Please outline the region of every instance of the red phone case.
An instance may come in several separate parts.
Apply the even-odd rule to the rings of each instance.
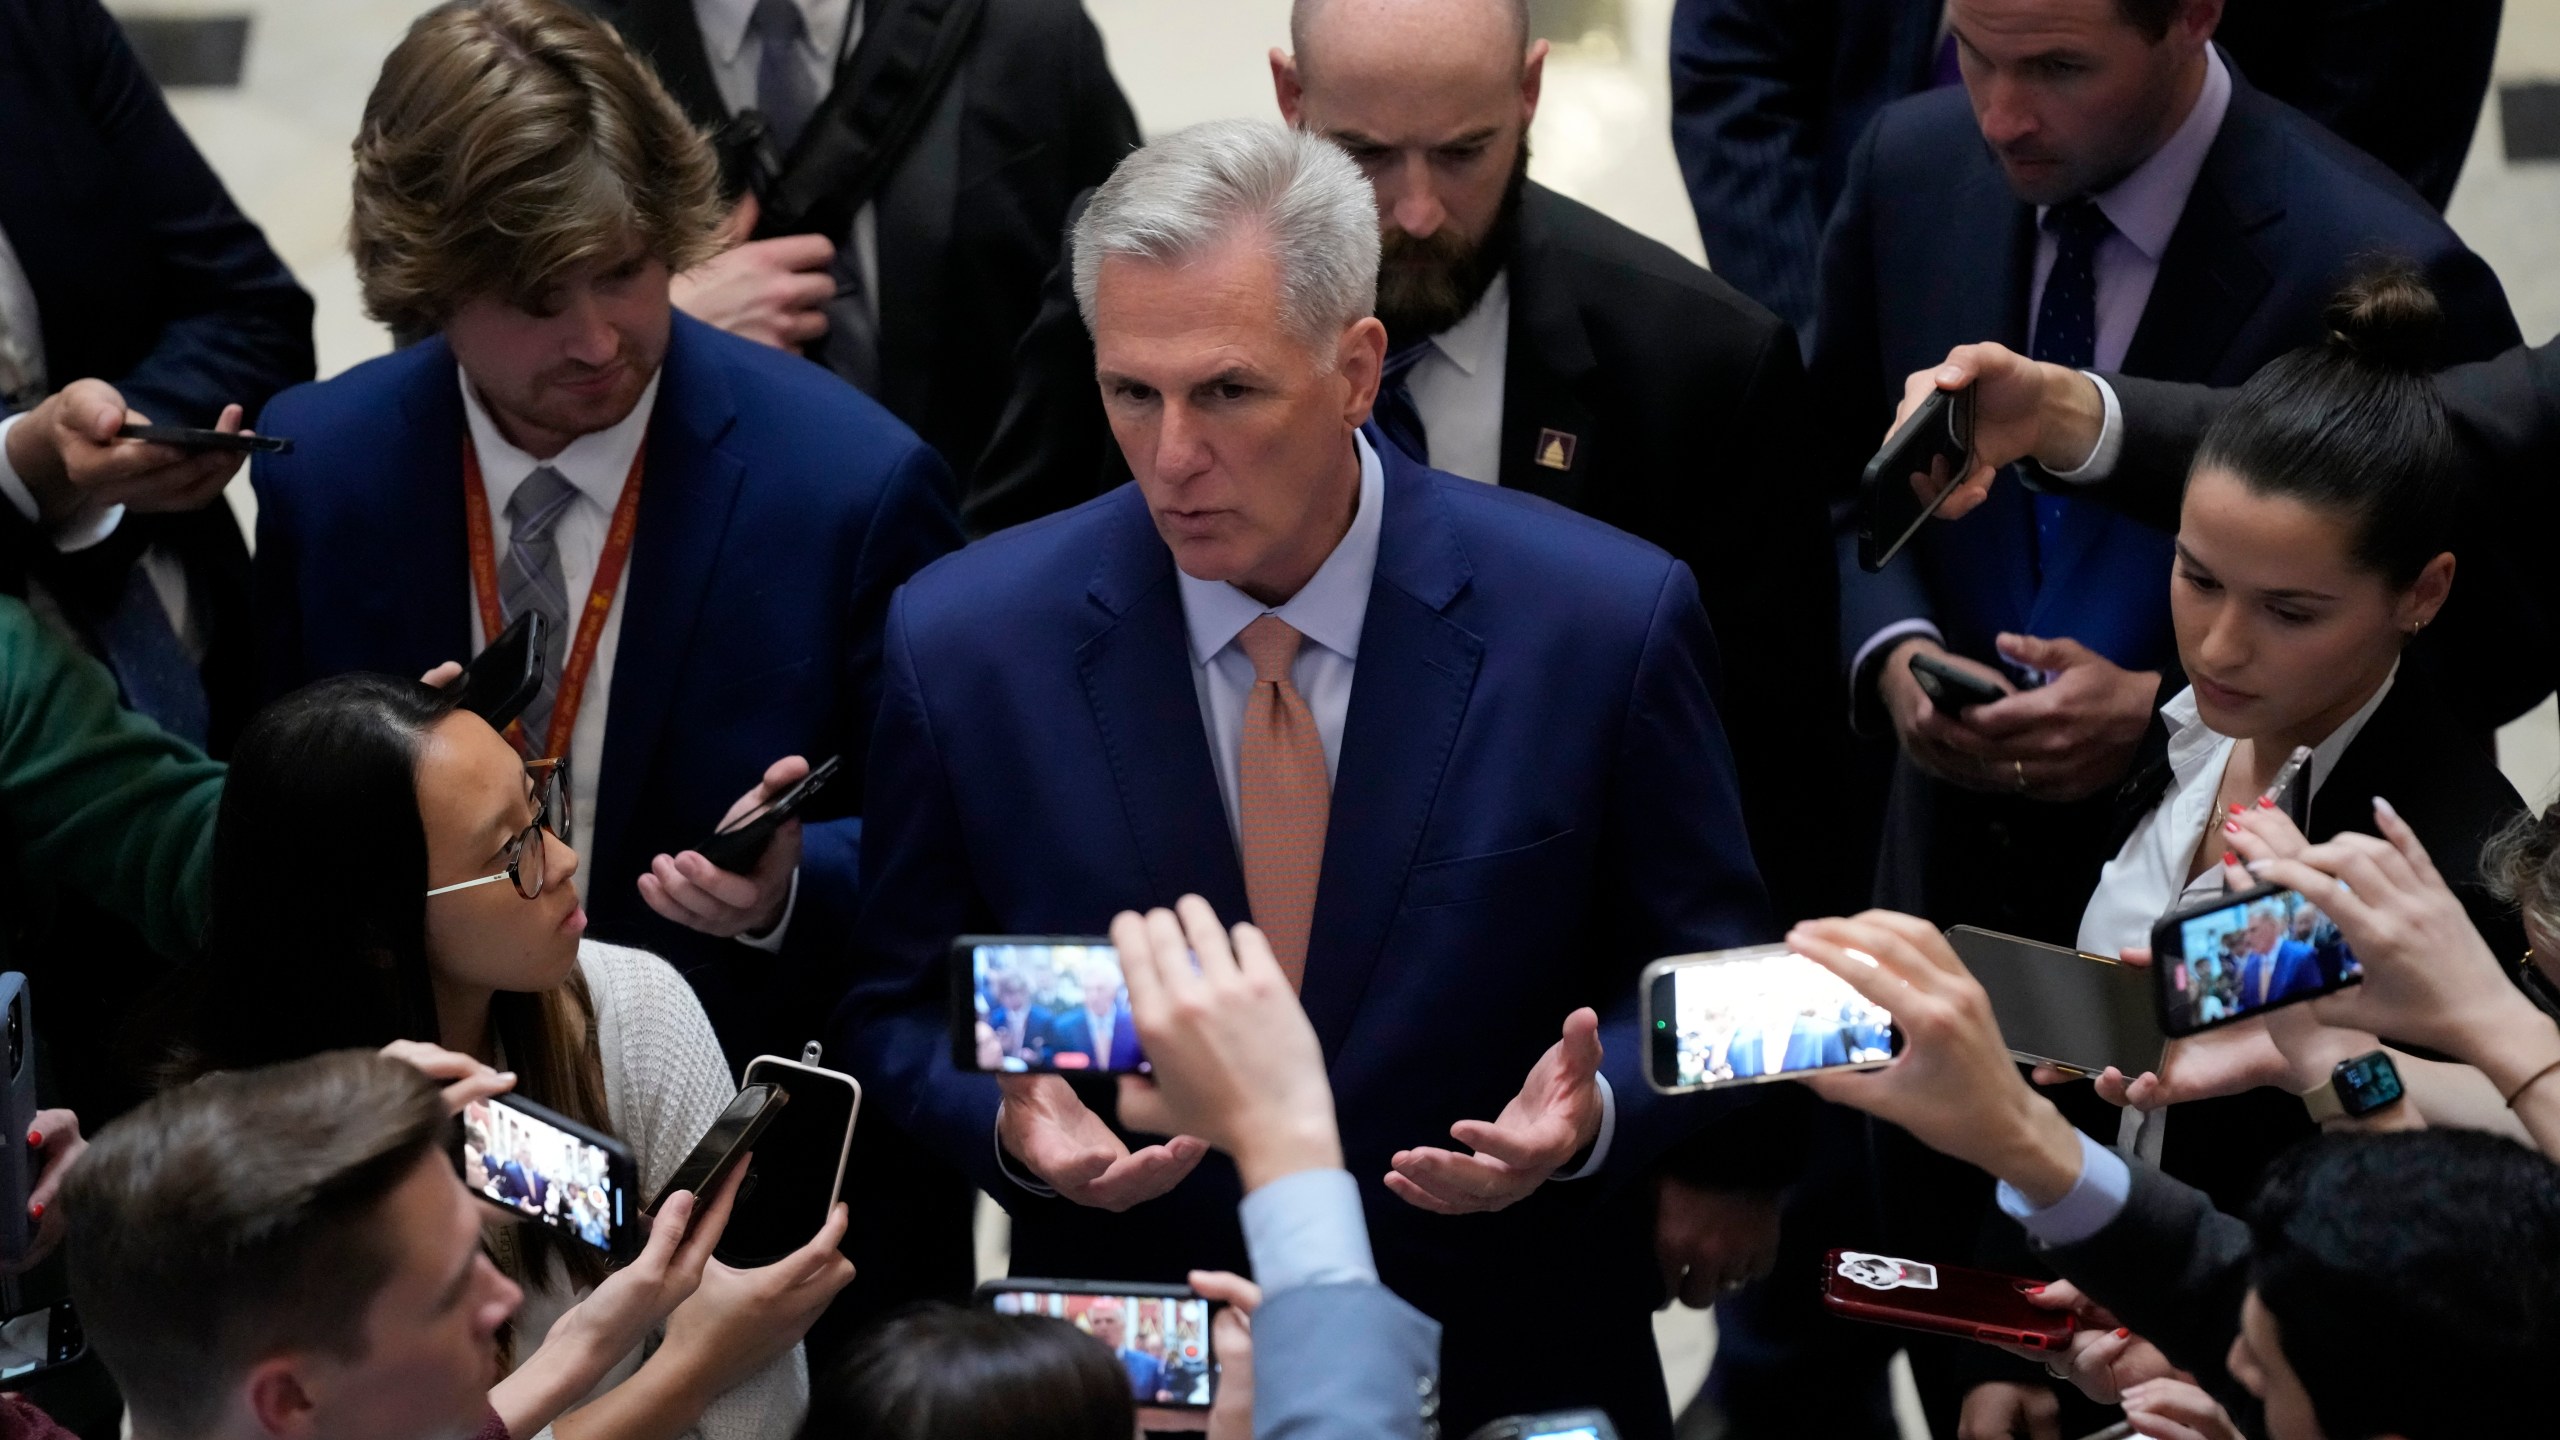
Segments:
[[[1986,1271],[1910,1261],[1858,1251],[1832,1250],[1824,1260],[1824,1303],[1827,1310],[1858,1320],[1990,1342],[2058,1352],[2066,1348],[2078,1324],[2070,1312],[2045,1310],[2030,1304],[2024,1291],[2040,1282]]]

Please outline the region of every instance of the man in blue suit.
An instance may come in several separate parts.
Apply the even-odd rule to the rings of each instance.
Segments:
[[[1096,1302],[1085,1314],[1090,1334],[1109,1347],[1129,1378],[1133,1397],[1143,1404],[1157,1402],[1164,1385],[1164,1362],[1157,1357],[1128,1344],[1127,1318],[1121,1302],[1115,1298],[1105,1298]]]
[[[270,404],[262,424],[299,444],[256,465],[262,666],[270,694],[348,669],[411,674],[473,650],[523,612],[547,614],[552,638],[521,742],[531,756],[566,755],[593,935],[662,952],[695,986],[734,1066],[764,1052],[797,1055],[834,995],[809,993],[851,932],[863,795],[858,777],[877,697],[880,626],[892,590],[958,541],[937,457],[878,406],[820,368],[670,313],[667,273],[702,254],[718,222],[712,154],[657,83],[603,24],[549,0],[484,0],[430,12],[385,62],[358,142],[353,243],[367,305],[393,329],[427,338]],[[947,1210],[854,1227],[871,1294],[891,1299],[898,1266],[931,1254],[949,1269],[922,1293],[965,1293],[969,1275],[966,1191],[921,1155],[879,1152],[873,1164],[916,1167]],[[750,875],[717,871],[689,846],[801,775],[808,759],[842,753],[848,769],[801,824],[784,825]],[[868,1126],[858,1146],[894,1145],[894,1131]]]
[[[1048,1048],[1051,1058],[1070,1052],[1082,1055],[1090,1066],[1097,1069],[1128,1070],[1140,1060],[1140,1043],[1123,994],[1121,973],[1107,963],[1089,962],[1080,978],[1084,1004],[1055,1017],[1050,1023]]]
[[[1535,498],[1425,470],[1364,434],[1385,348],[1374,300],[1379,231],[1368,184],[1337,148],[1275,126],[1235,120],[1194,127],[1135,154],[1097,194],[1074,235],[1079,303],[1096,337],[1098,384],[1135,482],[1058,515],[1000,533],[920,573],[892,606],[869,792],[868,870],[855,985],[837,1027],[881,1113],[967,1169],[1014,1214],[1013,1264],[1023,1272],[1165,1279],[1238,1262],[1235,1173],[1196,1137],[1131,1141],[1087,1108],[1060,1078],[955,1075],[947,1062],[945,947],[959,932],[1094,933],[1114,912],[1196,894],[1267,931],[1322,1040],[1384,1280],[1446,1326],[1449,1434],[1506,1413],[1598,1403],[1631,1435],[1667,1436],[1670,1423],[1648,1324],[1661,1282],[1650,1252],[1651,1164],[1718,1116],[1711,1102],[1656,1096],[1642,1080],[1635,979],[1649,958],[1743,944],[1771,933],[1711,695],[1714,646],[1688,570],[1649,545]],[[1517,1325],[1529,1313],[1572,1313],[1570,1328]]]

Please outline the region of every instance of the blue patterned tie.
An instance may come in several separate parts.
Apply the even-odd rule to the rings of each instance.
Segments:
[[[544,746],[561,675],[561,664],[569,643],[569,610],[563,568],[557,552],[556,527],[579,493],[553,466],[537,466],[508,499],[505,507],[511,526],[508,549],[500,570],[501,608],[508,622],[529,609],[543,614],[548,632],[539,691],[522,716],[524,737],[531,748]]]
[[[188,653],[140,555],[130,561],[116,604],[96,623],[94,634],[128,704],[158,722],[163,729],[201,747],[207,742],[210,705],[198,666]]]
[[[2096,293],[2095,256],[2099,244],[2114,228],[2093,201],[2082,199],[2050,207],[2042,223],[2056,238],[2055,258],[2040,298],[2031,358],[2083,370],[2095,364]],[[2077,500],[2038,492],[2035,499],[2038,570],[2058,543],[2064,518]]]
[[[1429,465],[1428,433],[1409,390],[1408,377],[1413,368],[1431,351],[1432,343],[1428,338],[1399,348],[1391,348],[1385,358],[1373,416],[1383,434],[1417,464]]]
[[[757,73],[756,107],[764,117],[778,153],[788,156],[817,105],[817,90],[797,50],[808,29],[798,0],[758,0],[749,21],[749,32],[761,41]]]

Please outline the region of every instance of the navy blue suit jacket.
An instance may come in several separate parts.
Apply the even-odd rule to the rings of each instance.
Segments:
[[[2230,107],[2171,240],[2122,370],[2140,376],[2237,385],[2274,356],[2323,337],[2322,308],[2363,256],[2394,253],[2419,265],[2444,303],[2446,362],[2484,358],[2515,344],[2520,336],[2497,278],[2400,179],[2303,116],[2248,85],[2235,71]],[[1815,393],[1837,408],[1824,432],[1839,446],[1825,470],[1845,494],[1886,431],[1907,374],[1939,363],[1954,345],[1988,339],[2026,351],[2035,212],[2013,195],[1959,88],[1911,97],[1884,110],[1860,145],[1824,247],[1822,312],[1812,359]],[[1988,661],[2000,630],[2079,638],[2130,669],[2175,665],[2167,617],[2167,547],[2159,531],[2089,505],[2075,506],[2062,547],[2034,574],[2032,497],[2010,484],[1963,521],[1933,524],[1881,575],[1843,560],[1843,659],[1889,622],[1933,618],[1954,651]]]
[[[878,697],[880,625],[892,591],[921,566],[959,543],[939,458],[877,405],[820,368],[676,315],[650,429],[637,533],[630,562],[594,820],[594,847],[579,875],[597,937],[656,950],[688,973],[735,1065],[775,1047],[794,1057],[816,1024],[798,987],[811,979],[808,956],[840,954],[855,911],[862,801],[859,771]],[[271,696],[350,669],[412,675],[469,651],[472,598],[460,476],[465,417],[452,353],[438,337],[277,397],[259,426],[297,438],[294,454],[260,457],[253,474],[260,503],[257,568],[264,682]],[[635,889],[652,857],[698,843],[775,757],[845,755],[849,771],[824,793],[805,831],[800,895],[785,953],[776,958],[660,920]]]
[[[1380,550],[1338,765],[1302,997],[1330,1064],[1350,1170],[1360,1179],[1385,1282],[1450,1327],[1451,1423],[1576,1401],[1664,1411],[1645,1326],[1654,1294],[1649,1187],[1622,1184],[1719,1112],[1709,1101],[1658,1097],[1641,1079],[1636,975],[1652,957],[1752,943],[1773,933],[1740,824],[1732,766],[1711,697],[1715,648],[1689,571],[1652,546],[1536,498],[1423,469],[1387,448]],[[837,1023],[869,1092],[868,1116],[889,1118],[967,1170],[1014,1212],[1014,1264],[1022,1273],[1174,1278],[1190,1265],[1242,1261],[1233,1170],[1215,1157],[1169,1195],[1117,1215],[1034,1196],[998,1172],[992,1139],[999,1095],[992,1078],[956,1074],[947,1056],[945,948],[960,933],[1099,933],[1116,911],[1202,894],[1230,921],[1250,912],[1194,686],[1174,563],[1133,484],[1075,508],[992,536],[920,573],[892,606],[869,792],[869,870],[855,984]],[[1499,1214],[1447,1219],[1392,1198],[1380,1183],[1395,1150],[1444,1143],[1455,1120],[1496,1115],[1578,1005],[1598,1007],[1619,1120],[1606,1178],[1554,1185]],[[1509,1320],[1551,1294],[1577,1316],[1573,1341]]]
[[[1050,1022],[1048,1051],[1053,1063],[1059,1052],[1074,1051],[1094,1057],[1090,1015],[1079,1005],[1056,1015]],[[1130,1010],[1124,1005],[1115,1007],[1109,1057],[1095,1057],[1097,1068],[1127,1069],[1134,1067],[1141,1054],[1141,1047]]]

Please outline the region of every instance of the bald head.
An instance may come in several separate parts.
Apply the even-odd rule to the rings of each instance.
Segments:
[[[1318,49],[1338,54],[1399,55],[1418,59],[1493,58],[1500,63],[1516,64],[1531,41],[1527,0],[1294,0],[1290,22],[1290,45],[1302,73]]]

